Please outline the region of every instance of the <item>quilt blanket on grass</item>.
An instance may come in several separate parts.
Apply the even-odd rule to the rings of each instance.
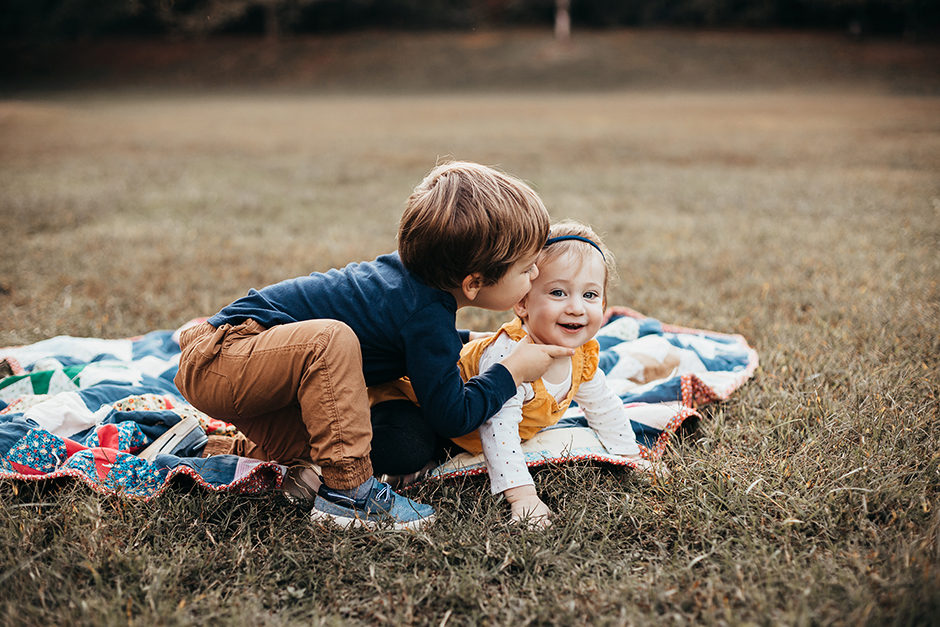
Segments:
[[[207,434],[230,434],[234,427],[206,416],[186,403],[173,383],[180,354],[177,331],[154,331],[138,338],[118,340],[58,337],[25,346],[0,349],[0,479],[37,480],[74,477],[100,492],[148,500],[160,495],[176,477],[185,476],[207,489],[250,493],[279,488],[286,467],[229,455],[180,457],[162,454],[149,461],[136,455],[182,420],[197,418]],[[669,440],[685,420],[697,415],[696,406],[726,399],[756,371],[758,356],[742,337],[667,325],[625,308],[611,308],[598,338],[601,348],[600,366],[624,402],[644,454],[653,459],[661,457]],[[572,460],[587,459],[623,465],[623,461],[610,456],[587,426],[579,409],[571,408],[563,421],[526,442],[527,463],[531,466]],[[460,455],[433,471],[431,476],[442,479],[486,472],[482,456]]]
[[[43,480],[72,477],[85,482],[96,491],[147,500],[157,497],[177,477],[183,476],[210,490],[252,493],[279,487],[286,467],[225,454],[206,458],[162,454],[149,461],[136,455],[181,421],[197,417],[205,433],[222,435],[234,433],[234,427],[204,415],[184,401],[173,383],[179,359],[178,331],[155,331],[138,338],[119,340],[89,338],[57,337],[26,346],[0,349],[0,359],[6,362],[5,374],[14,373],[0,380],[0,479]]]

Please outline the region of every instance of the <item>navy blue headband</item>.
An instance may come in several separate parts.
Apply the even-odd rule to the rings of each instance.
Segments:
[[[547,247],[552,244],[562,241],[571,240],[575,240],[584,242],[594,247],[601,254],[606,263],[606,257],[598,244],[590,239],[576,235],[564,235],[561,236],[549,238],[544,245],[543,248]]]

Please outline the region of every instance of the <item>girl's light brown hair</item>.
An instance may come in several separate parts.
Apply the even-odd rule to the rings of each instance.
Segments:
[[[398,250],[404,265],[430,286],[445,290],[458,287],[466,276],[478,272],[486,285],[496,284],[514,263],[538,250],[547,239],[550,221],[548,213],[538,195],[526,184],[519,179],[490,167],[470,162],[453,161],[437,166],[416,188],[408,200],[399,225]]]
[[[543,247],[536,261],[536,265],[540,267],[570,251],[575,251],[583,257],[593,254],[597,255],[602,253],[605,265],[605,275],[603,285],[603,298],[606,306],[608,292],[611,281],[616,279],[617,275],[616,263],[613,255],[602,240],[590,226],[573,220],[564,220],[551,225],[548,239],[567,236],[579,236],[594,242],[600,250],[600,252],[588,243],[577,240],[563,240]]]

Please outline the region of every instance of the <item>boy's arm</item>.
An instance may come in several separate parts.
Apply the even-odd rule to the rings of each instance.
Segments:
[[[496,366],[465,383],[461,377],[458,362],[462,344],[451,315],[451,319],[441,310],[430,308],[417,312],[399,332],[400,349],[405,358],[405,367],[423,414],[429,425],[440,435],[448,438],[459,437],[478,429],[483,422],[496,413],[516,393],[517,387],[509,370],[502,366]]]
[[[437,433],[445,437],[458,437],[474,431],[486,420],[497,412],[507,400],[514,395],[519,384],[539,378],[552,363],[553,355],[570,355],[572,350],[560,347],[534,345],[526,341],[520,342],[509,356],[464,383],[457,364],[462,346],[452,313],[430,306],[413,314],[411,319],[400,331],[400,349],[405,356],[406,370],[425,418]]]
[[[489,331],[485,332],[481,332],[464,329],[458,329],[458,333],[463,344],[466,344],[472,341],[492,336],[494,333]]]

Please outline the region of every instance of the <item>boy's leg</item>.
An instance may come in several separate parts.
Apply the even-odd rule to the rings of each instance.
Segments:
[[[371,436],[368,399],[361,367],[361,351],[355,334],[346,325],[333,321],[317,320],[277,326],[268,330],[251,320],[235,327],[226,324],[218,330],[207,324],[185,331],[181,339],[182,354],[176,385],[189,401],[207,414],[230,421],[259,446],[253,452],[255,457],[265,456],[283,462],[297,458],[296,450],[307,448],[309,458],[320,466],[325,485],[317,492],[311,517],[329,520],[342,526],[391,524],[395,529],[416,529],[434,520],[434,509],[401,496],[373,478],[369,456]]]
[[[328,320],[315,320],[275,326],[267,330],[252,319],[236,326],[224,325],[218,329],[206,324],[185,331],[181,339],[183,353],[176,382],[182,393],[194,406],[210,415],[231,422],[258,446],[251,455],[288,463],[296,459],[310,459],[321,467],[326,485],[339,490],[355,488],[371,477],[372,469],[369,457],[371,433],[369,404],[362,372],[361,353],[356,335],[344,323]]]
[[[419,471],[434,459],[439,446],[437,434],[424,418],[420,407],[407,400],[389,400],[372,406],[371,417],[373,436],[371,458],[374,471],[377,475],[407,475]]]
[[[437,434],[425,418],[419,406],[410,382],[406,377],[398,380],[368,388],[369,398],[372,405],[372,414],[371,418],[373,434],[371,457],[374,473],[383,481],[398,489],[424,479],[447,455],[444,446],[448,441]]]

